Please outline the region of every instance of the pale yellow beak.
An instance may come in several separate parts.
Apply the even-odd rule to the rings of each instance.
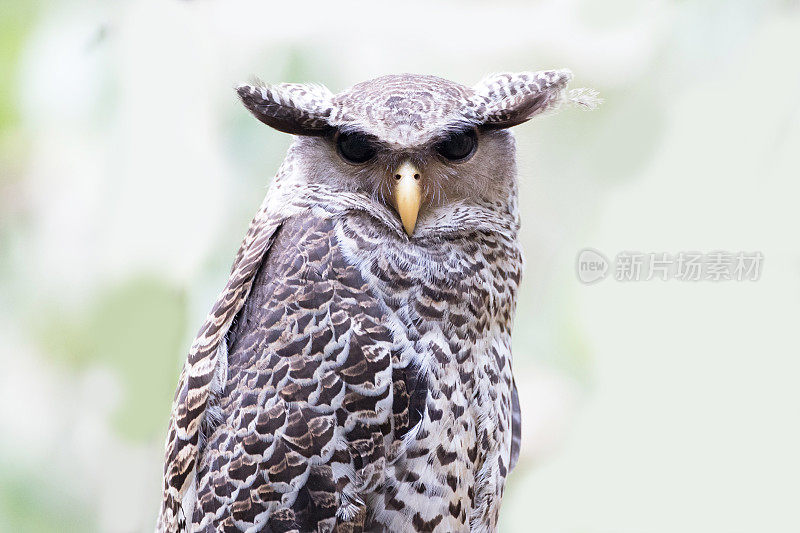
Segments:
[[[415,228],[422,198],[421,179],[421,173],[411,162],[407,160],[400,165],[393,175],[394,184],[393,189],[393,197],[394,205],[399,215],[404,228],[407,234],[411,236]]]

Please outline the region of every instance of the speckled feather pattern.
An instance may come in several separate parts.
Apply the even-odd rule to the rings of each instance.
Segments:
[[[573,76],[569,70],[551,70],[538,72],[504,73],[488,76],[471,88],[433,76],[413,75],[390,75],[358,84],[336,96],[324,87],[314,85],[282,84],[271,86],[241,85],[238,90],[248,108],[259,116],[258,110],[270,108],[273,127],[289,133],[298,133],[293,124],[300,123],[306,128],[322,131],[328,128],[358,129],[386,142],[402,145],[423,144],[443,132],[469,125],[515,125],[529,118],[531,107],[538,107],[537,113],[556,107],[565,100],[565,88]]]
[[[515,181],[511,175],[502,199],[466,198],[450,204],[420,223],[412,238],[407,237],[394,210],[368,195],[316,183],[301,164],[302,152],[293,145],[239,249],[228,281],[193,343],[179,381],[167,436],[163,497],[157,531],[495,531],[506,478],[519,452],[519,405],[511,371],[511,329],[522,266]],[[471,88],[429,76],[390,76],[367,82],[335,96],[320,86],[290,85],[238,89],[253,114],[267,113],[270,126],[295,133],[355,125],[389,143],[422,144],[455,124],[514,124],[532,97],[539,112],[557,104],[570,77],[568,70],[495,76]]]

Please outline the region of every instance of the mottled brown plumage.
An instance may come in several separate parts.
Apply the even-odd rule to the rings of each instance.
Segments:
[[[230,279],[192,345],[176,394],[168,435],[159,531],[247,531],[494,531],[506,478],[519,452],[519,405],[511,371],[510,337],[522,261],[519,245],[513,138],[504,130],[564,101],[568,71],[493,75],[472,89],[431,76],[390,76],[366,82],[335,96],[323,87],[291,84],[238,89],[244,103],[263,123],[298,135],[236,257]],[[413,231],[397,217],[393,171],[401,161],[412,161],[421,196],[419,218]],[[346,162],[336,147],[336,133],[356,132],[369,138],[377,153],[364,163]],[[441,157],[441,140],[465,128],[478,130],[475,153],[458,161]]]

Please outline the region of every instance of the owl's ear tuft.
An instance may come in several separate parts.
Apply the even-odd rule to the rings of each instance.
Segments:
[[[534,72],[504,73],[490,75],[474,86],[475,102],[482,127],[490,129],[508,128],[522,123],[541,113],[555,109],[570,98],[566,93],[566,86],[572,78],[572,73],[567,69]]]
[[[324,135],[330,128],[329,119],[333,110],[332,100],[333,94],[322,85],[302,84],[251,85],[243,84],[237,87],[237,92],[246,108],[260,121],[279,131],[295,135]]]

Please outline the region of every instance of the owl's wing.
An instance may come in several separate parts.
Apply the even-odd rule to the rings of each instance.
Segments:
[[[520,405],[517,387],[515,382],[512,378],[512,440],[510,462],[509,470],[513,470],[517,463],[519,458],[521,443],[521,416]]]
[[[196,490],[191,517],[194,531],[246,530],[290,531],[346,531],[363,529],[366,510],[362,496],[379,483],[388,457],[387,443],[407,429],[425,400],[413,401],[420,388],[416,372],[392,367],[392,335],[386,324],[386,314],[358,267],[348,262],[336,236],[337,226],[333,219],[314,209],[284,220],[224,343],[228,350],[219,354],[227,364],[221,395],[213,395],[196,470]]]
[[[218,367],[218,349],[234,318],[244,303],[263,258],[267,252],[282,221],[281,217],[269,216],[266,200],[250,226],[234,262],[228,281],[194,340],[181,373],[172,408],[166,442],[162,501],[156,530],[171,533],[185,530],[185,520],[180,509],[182,497],[192,479],[196,464],[201,424],[205,418],[211,384]]]

